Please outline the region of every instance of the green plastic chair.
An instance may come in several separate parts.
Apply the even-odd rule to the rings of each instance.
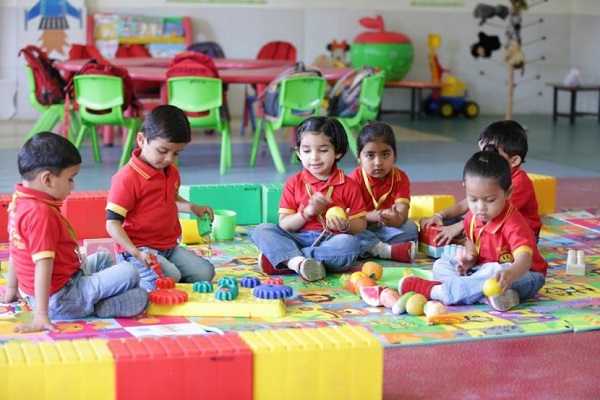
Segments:
[[[30,103],[36,110],[40,112],[40,116],[26,137],[26,141],[33,136],[33,135],[43,131],[52,131],[55,126],[60,122],[64,125],[65,121],[65,106],[64,102],[50,105],[44,105],[39,102],[36,96],[36,84],[33,71],[29,66],[25,66],[28,78],[29,90],[29,99]],[[70,117],[70,121],[68,129],[68,133],[70,141],[74,141],[75,134],[79,128],[79,124],[77,116],[72,106],[69,107]]]
[[[79,107],[81,125],[74,145],[79,149],[86,135],[90,136],[95,162],[101,162],[100,149],[96,127],[102,125],[121,126],[126,128],[128,132],[123,148],[119,168],[126,164],[131,156],[136,135],[141,128],[142,121],[140,117],[125,117],[122,107],[124,100],[123,80],[119,77],[104,75],[87,74],[74,77],[75,100]]]
[[[214,129],[221,132],[220,174],[225,174],[232,164],[231,157],[231,149],[230,128],[229,123],[226,118],[222,118],[220,109],[223,104],[222,90],[223,90],[222,80],[218,78],[194,76],[187,77],[177,77],[169,78],[167,82],[168,86],[168,104],[173,105],[183,110],[187,114],[191,127],[199,129]],[[190,115],[199,113],[206,114],[199,116]]]
[[[280,84],[279,103],[279,114],[277,118],[264,116],[257,125],[253,141],[253,145],[250,158],[250,165],[252,168],[255,164],[261,137],[262,129],[261,125],[264,125],[265,137],[268,146],[277,171],[283,173],[285,172],[285,168],[274,133],[283,127],[296,127],[307,118],[320,115],[321,105],[325,94],[326,82],[324,78],[316,76],[291,76],[281,80]]]
[[[381,71],[374,75],[364,78],[361,84],[361,89],[359,97],[359,108],[355,116],[349,117],[336,117],[345,128],[349,144],[350,150],[356,158],[357,154],[357,146],[355,134],[355,130],[360,129],[367,121],[377,119],[379,113],[385,81],[385,72]]]

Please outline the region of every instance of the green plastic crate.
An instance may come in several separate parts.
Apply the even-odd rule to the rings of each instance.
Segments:
[[[274,183],[270,184],[262,184],[262,222],[269,222],[277,224],[279,220],[279,205],[284,184],[280,183]]]
[[[209,185],[182,185],[179,190],[179,194],[185,199],[199,205],[208,205],[215,209],[221,209],[236,211],[236,225],[253,225],[258,224],[262,221],[261,210],[261,196],[262,188],[260,184],[211,184]],[[191,218],[194,216],[188,216],[181,219]]]

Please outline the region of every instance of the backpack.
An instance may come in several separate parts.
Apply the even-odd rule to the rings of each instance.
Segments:
[[[169,63],[166,75],[167,78],[187,76],[199,76],[219,78],[219,73],[211,57],[203,53],[192,51],[185,51],[175,56]]]
[[[294,66],[287,69],[282,72],[272,81],[268,84],[265,90],[258,95],[257,99],[261,103],[266,117],[273,118],[277,118],[279,114],[279,96],[281,80],[288,77],[297,76],[322,76],[321,71],[314,69],[310,70],[306,68],[303,62],[299,61],[294,64]],[[292,111],[295,115],[302,115],[305,111],[300,111],[296,112]]]
[[[347,117],[351,117],[357,114],[360,105],[359,100],[362,83],[364,78],[375,75],[375,69],[369,66],[365,66],[351,71],[339,79],[329,92],[327,96],[329,101],[328,112],[328,116]]]
[[[19,55],[23,55],[26,61],[28,66],[32,69],[35,81],[36,89],[36,97],[38,102],[43,105],[50,105],[60,103],[65,99],[65,91],[66,81],[58,70],[53,66],[54,60],[51,60],[45,52],[36,46],[29,45],[19,50]]]
[[[123,82],[124,96],[124,102],[122,106],[123,111],[130,109],[131,111],[131,116],[141,116],[142,105],[138,100],[134,92],[134,84],[127,70],[121,67],[112,64],[105,60],[100,60],[92,59],[85,63],[73,76],[86,75],[93,75],[91,74],[114,76],[122,78]],[[66,103],[66,107],[68,107],[69,99],[75,99],[73,80],[67,86],[65,90],[67,96]]]

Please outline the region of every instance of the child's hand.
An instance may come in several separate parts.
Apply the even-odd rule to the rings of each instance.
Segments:
[[[434,228],[439,232],[434,238],[435,245],[442,246],[449,244],[457,236],[461,234],[463,229],[462,222],[457,223],[449,226],[442,226]]]
[[[385,209],[380,211],[380,225],[391,226],[401,226],[402,221],[403,222],[399,212],[394,209]]]
[[[153,254],[146,251],[140,251],[138,255],[135,258],[143,264],[148,267],[152,266],[156,261],[156,256]]]
[[[214,216],[213,209],[209,206],[202,206],[194,204],[191,207],[191,209],[192,213],[202,219],[202,217],[203,219],[205,214],[209,214],[211,223],[213,220],[214,222]]]
[[[308,204],[304,207],[303,211],[303,215],[307,218],[311,218],[316,215],[321,214],[326,206],[330,201],[325,195],[320,192],[317,192],[310,197]]]
[[[59,332],[57,326],[52,323],[47,313],[35,313],[34,318],[32,322],[27,324],[23,324],[15,328],[14,331],[20,333],[26,333],[37,332],[45,330],[49,330],[53,332]]]
[[[16,287],[7,287],[4,294],[3,302],[6,303],[11,303],[19,300],[20,296]]]
[[[497,272],[495,278],[497,280],[500,285],[502,289],[502,293],[511,288],[512,284],[517,278],[511,268],[507,268],[509,269]]]
[[[427,218],[424,218],[420,219],[419,224],[421,228],[421,229],[425,229],[429,227],[429,226],[436,225],[442,226],[443,225],[443,221],[440,215],[436,214],[431,217]]]
[[[350,227],[350,221],[346,218],[341,218],[337,216],[332,216],[326,220],[326,224],[329,230],[336,231],[344,232],[348,232],[348,231]],[[346,213],[350,213],[350,209],[346,209]]]
[[[470,253],[466,253],[459,259],[457,264],[456,267],[457,274],[461,276],[466,276],[469,270],[472,269],[475,264],[476,264],[477,258],[474,254]]]

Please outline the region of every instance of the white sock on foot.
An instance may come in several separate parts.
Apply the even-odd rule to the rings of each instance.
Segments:
[[[300,264],[306,259],[305,257],[301,256],[297,256],[292,258],[288,261],[287,267],[292,270],[298,273],[299,273]]]
[[[390,259],[391,257],[391,245],[383,242],[379,242],[371,248],[369,252],[374,256],[383,259]]]
[[[431,299],[434,300],[443,301],[443,296],[442,285],[437,285],[432,287],[430,295]]]

